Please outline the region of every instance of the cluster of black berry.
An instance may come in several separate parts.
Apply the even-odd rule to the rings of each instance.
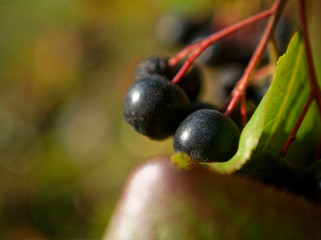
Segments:
[[[146,59],[139,63],[135,72],[135,81],[128,91],[125,100],[123,107],[123,112],[125,120],[138,132],[150,138],[160,140],[174,135],[174,147],[175,151],[181,151],[187,153],[193,160],[201,162],[211,162],[216,161],[220,162],[229,160],[235,153],[238,147],[238,141],[240,133],[238,128],[232,120],[217,110],[215,106],[197,101],[198,96],[201,88],[201,71],[196,65],[186,73],[178,84],[173,84],[171,80],[180,68],[179,64],[174,67],[169,67],[166,58],[158,56],[153,56]]]
[[[186,73],[178,84],[173,84],[171,81],[181,66],[168,67],[167,58],[160,56],[152,56],[143,60],[138,64],[134,76],[134,82],[127,92],[123,107],[124,119],[138,132],[152,139],[161,140],[173,136],[174,150],[187,153],[196,162],[221,162],[229,160],[237,151],[240,132],[234,121],[220,112],[218,108],[211,104],[202,102],[198,100],[202,84],[202,78],[201,69],[196,65]],[[250,161],[237,173],[247,175],[281,189],[287,190],[307,197],[321,203],[321,160],[311,166],[305,174],[300,174],[283,159],[276,159],[268,155],[264,155],[254,161]],[[231,92],[231,85],[226,83],[221,85],[226,93]],[[240,73],[234,73],[232,68],[228,74],[240,77]],[[226,75],[221,75],[222,80]]]
[[[242,75],[253,53],[262,34],[262,30],[265,23],[259,23],[246,29],[221,40],[208,47],[196,60],[196,61],[209,67],[214,67],[217,73],[215,77],[220,85],[219,90],[216,97],[218,101],[223,102],[229,97],[231,92],[235,85]],[[173,13],[167,14],[158,19],[155,30],[157,38],[168,47],[182,47],[199,41],[227,26],[223,23],[222,17],[214,17],[218,14],[207,15],[207,14],[185,17]],[[281,18],[275,30],[275,37],[280,55],[284,53],[293,31],[293,27],[290,21],[285,18]],[[266,92],[270,82],[268,78],[254,85],[248,86],[246,94],[248,101],[252,104],[257,105],[260,101]],[[260,65],[268,65],[268,55],[266,51],[261,61]],[[240,120],[231,116],[239,126],[242,125]]]
[[[182,65],[168,66],[168,59],[162,56],[152,56],[143,60],[138,64],[134,76],[134,82],[126,94],[123,109],[124,118],[136,131],[152,139],[161,140],[173,136],[173,143],[175,152],[181,151],[188,154],[192,160],[199,162],[223,162],[229,160],[237,152],[241,125],[239,112],[231,112],[231,118],[221,113],[218,107],[199,101],[199,96],[202,86],[202,73],[200,68],[197,64],[193,65],[177,84],[172,83],[172,80]],[[321,160],[316,162],[304,173],[299,173],[284,160],[265,155],[254,161],[249,161],[238,173],[247,175],[271,185],[305,196],[321,204]],[[219,89],[219,99],[228,100],[236,83],[241,77],[253,51],[252,46],[235,48],[234,42],[230,40],[217,43],[209,48],[198,58],[198,62],[209,66],[213,66],[218,70],[216,76]],[[214,30],[203,22],[187,21],[171,16],[166,16],[158,22],[157,31],[160,38],[170,44],[189,44],[211,34]],[[253,111],[265,93],[269,85],[269,81],[260,81],[262,83],[247,87],[246,97],[255,105]],[[282,52],[285,48],[289,39],[289,24],[282,19],[276,33],[277,40]],[[239,49],[246,49],[244,52]]]
[[[202,76],[200,69],[195,63],[176,85],[171,82],[183,64],[177,64],[173,66],[168,66],[168,59],[162,56],[152,56],[145,59],[138,64],[134,76],[134,82],[128,91],[124,103],[123,112],[125,120],[138,132],[152,139],[161,140],[174,135],[174,150],[187,153],[193,160],[202,162],[225,161],[229,160],[237,151],[239,135],[238,127],[242,126],[239,112],[232,112],[230,119],[218,110],[219,108],[210,104],[198,101],[198,97],[202,86]],[[236,83],[241,77],[255,47],[253,44],[248,44],[248,37],[245,46],[234,43],[239,40],[232,38],[215,43],[207,49],[198,57],[198,61],[209,66],[220,66],[217,76],[220,90],[218,95],[224,102],[228,99]],[[173,15],[167,15],[160,19],[156,27],[156,34],[160,39],[170,45],[180,45],[191,44],[204,38],[217,30],[215,23],[207,18],[183,19]],[[249,86],[247,90],[247,99],[254,99],[254,109],[260,101],[267,89],[268,85],[258,89]],[[257,37],[258,33],[250,35]]]

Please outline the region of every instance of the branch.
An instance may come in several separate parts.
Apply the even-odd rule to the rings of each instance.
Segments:
[[[169,58],[168,65],[173,66],[193,52],[193,54],[189,57],[176,75],[172,81],[174,84],[179,82],[179,81],[193,63],[200,54],[205,51],[208,47],[216,42],[221,39],[259,20],[268,17],[273,14],[273,8],[262,12],[232,25],[217,32],[204,39],[199,42],[189,46],[184,49],[176,55],[170,59]]]
[[[305,9],[305,0],[299,0],[299,6],[300,24],[301,24],[304,41],[306,56],[308,70],[310,87],[310,94],[306,104],[302,112],[299,117],[299,118],[282,149],[280,154],[283,156],[285,155],[296,136],[299,129],[308,110],[314,100],[316,101],[319,112],[321,116],[321,93],[317,78],[316,73],[314,66],[312,50],[310,42],[310,38],[308,32]],[[321,138],[316,149],[316,158],[318,158],[321,150]]]
[[[311,49],[310,39],[307,26],[305,8],[305,2],[304,0],[300,0],[299,3],[300,22],[301,24],[304,41],[306,52],[307,65],[308,69],[311,92],[315,99],[320,113],[321,115],[321,93],[320,88],[318,84],[316,73],[313,60],[312,47]]]
[[[285,155],[289,148],[292,143],[296,138],[297,133],[306,115],[308,110],[312,103],[314,99],[313,95],[310,94],[310,95],[296,123],[289,136],[280,153],[281,156],[285,156]]]
[[[229,115],[232,111],[238,101],[244,94],[251,77],[254,70],[258,64],[263,54],[267,44],[273,32],[278,21],[280,15],[286,2],[285,0],[277,0],[271,8],[272,14],[270,17],[263,34],[259,43],[246,69],[245,70],[243,75],[232,92],[233,96],[226,110],[225,115]]]

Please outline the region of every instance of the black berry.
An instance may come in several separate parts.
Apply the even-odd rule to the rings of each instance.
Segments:
[[[244,70],[244,66],[240,64],[236,63],[231,63],[222,67],[218,72],[217,76],[219,91],[220,96],[224,99],[227,99],[230,95],[236,84],[240,79],[242,77]]]
[[[197,66],[199,65],[193,65],[190,70],[186,72],[182,78],[178,83],[178,85],[184,89],[190,100],[191,101],[195,101],[197,98],[201,90],[202,82],[202,76],[201,69]],[[182,66],[182,64],[178,64],[169,69],[168,76],[169,79],[172,79],[180,69]]]
[[[183,64],[178,64],[170,68],[167,63],[168,59],[162,56],[149,56],[140,62],[137,66],[134,75],[134,79],[136,80],[153,75],[160,75],[167,78],[168,80],[172,80]],[[193,101],[197,98],[200,92],[202,83],[201,82],[202,76],[200,68],[196,65],[194,65],[182,78],[179,82],[178,85],[183,88],[190,100]]]
[[[164,139],[174,133],[178,126],[185,116],[188,110],[189,104],[188,98],[183,90],[178,86],[173,84],[166,79],[158,75],[153,75],[134,82],[128,91],[123,106],[123,113],[125,121],[129,123],[136,131],[153,139]]]
[[[156,55],[154,56],[150,56],[146,58],[139,62],[135,70],[134,75],[134,79],[137,80],[157,74],[165,77],[169,77],[169,70],[167,65],[167,61],[168,59],[162,56],[158,56]]]
[[[190,114],[179,126],[174,136],[174,147],[175,151],[181,151],[187,153],[194,161],[203,162],[223,162],[228,160],[236,153],[238,146],[238,142],[240,133],[239,130],[232,120],[217,110],[207,109],[202,109]]]
[[[224,66],[220,69],[217,75],[220,98],[226,99],[230,96],[232,91],[235,87],[236,83],[240,80],[244,72],[245,67],[243,64],[235,62],[236,63],[231,63]],[[257,99],[259,98],[258,94],[251,85],[246,88],[246,93],[247,99]],[[261,100],[262,96],[260,99]]]

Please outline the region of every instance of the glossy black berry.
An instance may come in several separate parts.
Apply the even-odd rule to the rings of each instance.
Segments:
[[[310,199],[316,202],[321,203],[321,160],[317,160],[319,161],[314,162],[308,169],[304,176],[302,190],[305,196]]]
[[[162,56],[158,56],[156,55],[154,56],[150,56],[146,58],[139,62],[135,70],[134,75],[134,79],[137,80],[157,74],[165,77],[169,77],[169,70],[167,65],[167,61],[168,59]]]
[[[189,71],[187,71],[179,82],[178,85],[183,88],[186,93],[191,101],[195,101],[197,98],[201,90],[202,84],[202,75],[200,67],[197,65],[193,65]],[[167,77],[170,79],[174,78],[176,74],[180,69],[183,65],[180,63],[170,68]]]
[[[153,75],[159,75],[167,78],[169,81],[172,80],[183,64],[178,64],[170,68],[167,63],[168,59],[162,56],[149,56],[141,61],[137,66],[134,75],[134,79],[137,80]],[[182,78],[179,82],[178,85],[183,88],[190,100],[193,101],[197,98],[200,92],[202,83],[201,82],[202,76],[200,68],[196,65],[194,65]]]
[[[238,148],[238,143],[240,134],[239,130],[232,120],[217,110],[207,109],[202,109],[190,114],[179,126],[174,136],[174,148],[176,152],[181,151],[187,153],[194,161],[203,162],[223,162],[229,160],[236,152]]]
[[[178,86],[173,84],[168,80],[157,75],[153,75],[134,82],[128,91],[126,95],[123,107],[123,113],[125,121],[128,123],[138,132],[153,139],[164,139],[174,133],[180,123],[186,115],[189,105],[189,101],[184,91]]]
[[[223,101],[229,98],[236,84],[241,78],[244,72],[245,68],[243,64],[234,62],[236,63],[231,63],[224,66],[219,70],[217,76],[219,92],[219,96],[221,97],[221,101]],[[252,100],[256,103],[258,104],[261,100],[265,92],[263,93],[264,89],[266,92],[266,88],[260,87],[264,85],[263,84],[262,84],[255,85],[256,89],[252,86],[248,86],[246,89],[246,95],[247,99],[251,99]]]

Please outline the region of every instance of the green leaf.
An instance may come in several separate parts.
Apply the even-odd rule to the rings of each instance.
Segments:
[[[294,126],[306,103],[310,92],[306,63],[305,50],[301,34],[297,32],[291,43],[286,54],[279,59],[277,71],[271,86],[271,90],[267,97],[267,102],[263,133],[258,148],[262,151],[269,151],[276,154],[280,152]],[[294,142],[286,156],[288,160],[297,167],[302,168],[306,167],[312,162],[319,134],[320,136],[320,127],[317,110],[315,106],[313,106],[306,117]]]
[[[238,151],[232,159],[224,163],[215,163],[207,164],[214,170],[221,173],[232,173],[241,168],[251,157],[254,151],[263,152],[269,152],[277,155],[281,150],[296,122],[308,98],[309,92],[309,86],[303,41],[300,31],[294,35],[286,53],[279,59],[276,72],[271,86],[250,120],[243,130],[240,139]],[[320,135],[320,121],[317,115],[317,110],[315,106],[312,106],[309,111],[298,133],[296,140],[292,145],[286,156],[287,160],[293,164],[296,168],[305,168],[311,163],[318,139]]]
[[[265,118],[264,117],[265,111],[264,111],[266,103],[266,96],[265,96],[258,107],[253,115],[250,120],[245,127],[242,132],[240,138],[238,150],[232,159],[227,162],[219,163],[214,163],[206,164],[212,169],[217,172],[225,174],[230,174],[238,170],[250,159],[253,152],[256,148],[258,144],[263,131],[264,121],[261,120]]]

